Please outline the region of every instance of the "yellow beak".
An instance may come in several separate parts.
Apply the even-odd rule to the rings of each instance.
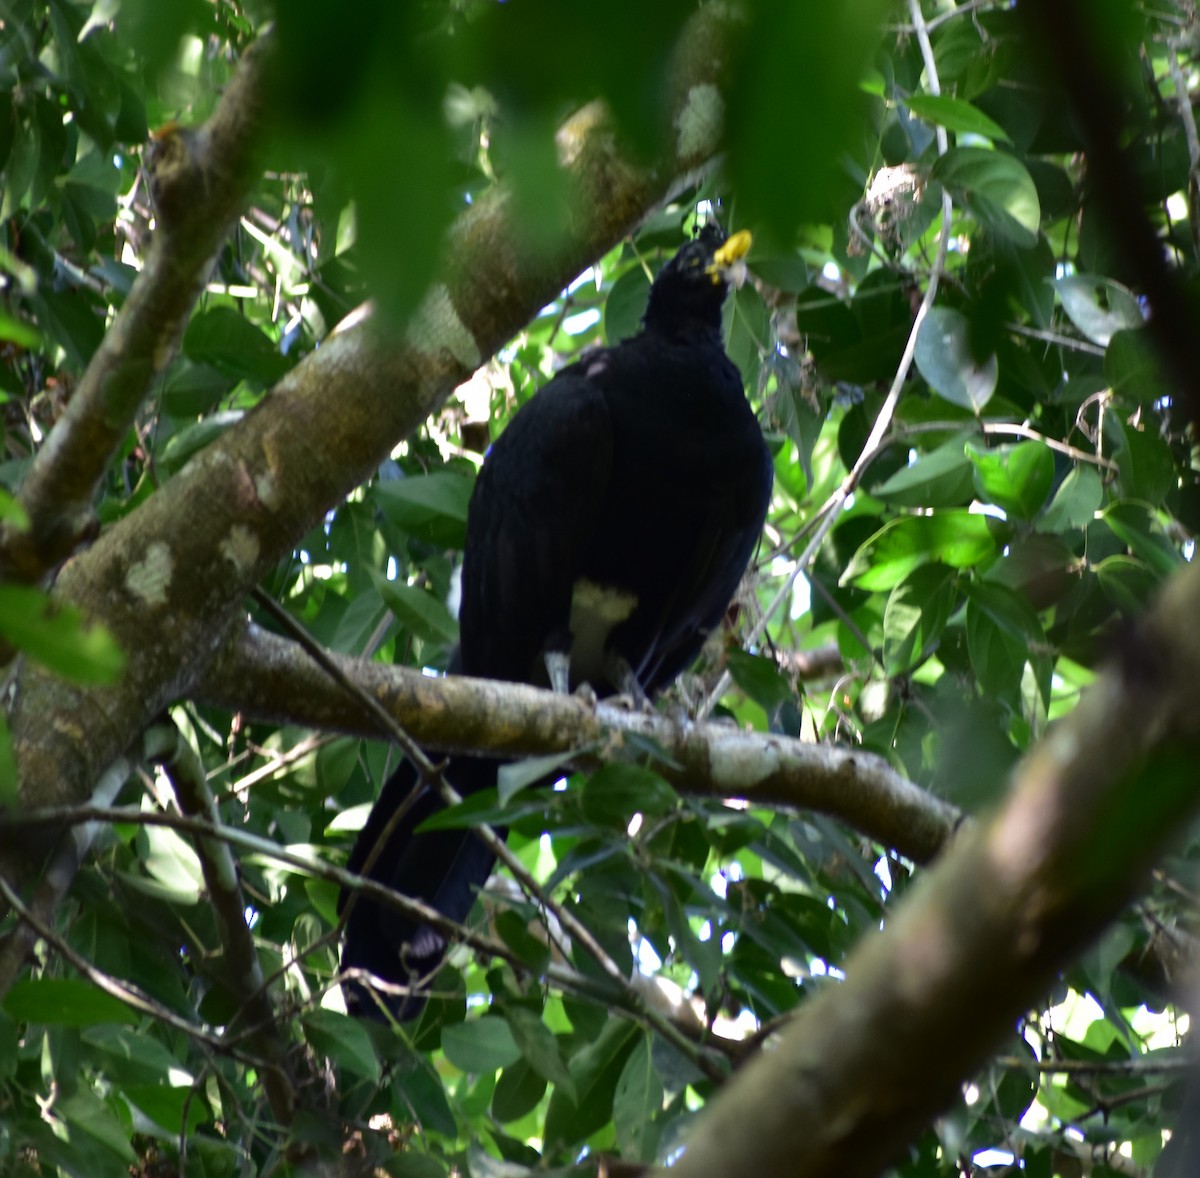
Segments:
[[[749,251],[752,241],[751,232],[743,229],[733,234],[714,254],[708,270],[715,285],[723,276],[734,288],[740,288],[746,277],[746,268],[742,260]]]

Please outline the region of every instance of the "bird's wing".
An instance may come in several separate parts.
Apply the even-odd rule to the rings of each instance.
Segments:
[[[743,518],[712,523],[685,563],[671,570],[673,585],[669,594],[663,598],[657,616],[641,619],[648,632],[638,642],[645,653],[641,664],[634,669],[647,694],[652,695],[669,685],[695,660],[712,630],[718,626],[736,592],[761,531],[761,526],[750,526]]]
[[[580,547],[593,532],[612,472],[612,426],[604,396],[588,376],[589,360],[558,373],[520,412],[497,441],[480,474],[469,512],[460,621],[463,666],[467,674],[518,681],[545,682],[544,656],[546,649],[568,649],[572,589],[580,562]]]

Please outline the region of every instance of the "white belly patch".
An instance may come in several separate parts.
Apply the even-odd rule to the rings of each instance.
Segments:
[[[573,587],[569,624],[572,640],[570,658],[572,680],[576,682],[603,683],[605,679],[605,647],[609,633],[632,614],[637,604],[636,594],[599,585],[580,578]]]

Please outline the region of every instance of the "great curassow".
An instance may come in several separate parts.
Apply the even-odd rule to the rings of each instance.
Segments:
[[[632,339],[593,351],[557,374],[519,411],[485,458],[470,502],[462,577],[459,647],[449,669],[455,673],[571,689],[586,682],[600,698],[618,692],[651,698],[689,666],[728,607],[760,536],[772,488],[772,461],[738,373],[722,346],[722,307],[731,281],[738,280],[751,237],[744,230],[728,238],[711,223],[662,267],[651,288],[641,330]],[[494,856],[469,829],[413,833],[441,803],[428,785],[373,859],[369,876],[462,922],[493,866]],[[425,1002],[419,991],[435,974],[447,946],[441,934],[359,895],[346,921],[342,968],[357,967],[404,989],[383,998],[396,1018],[414,1018]],[[361,870],[396,810],[419,782],[407,762],[388,780],[350,856],[350,870]],[[463,796],[495,785],[500,761],[457,755],[446,764],[445,777]],[[366,988],[355,982],[346,987],[351,1010],[379,1013]]]

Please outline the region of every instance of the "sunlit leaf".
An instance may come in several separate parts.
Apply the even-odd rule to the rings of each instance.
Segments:
[[[1042,214],[1037,190],[1027,170],[1016,157],[998,150],[994,151],[976,147],[953,148],[935,163],[931,172],[989,228],[1023,247],[1036,245]]]
[[[1038,440],[986,448],[977,443],[967,443],[967,455],[974,468],[976,486],[983,501],[995,504],[1008,514],[1023,519],[1031,519],[1044,504],[1054,479],[1054,461],[1050,448]]]
[[[1054,286],[1068,316],[1083,335],[1097,344],[1107,346],[1114,334],[1122,329],[1137,328],[1144,324],[1145,318],[1137,299],[1127,288],[1112,279],[1086,274],[1071,274],[1054,279]]]
[[[1003,527],[987,517],[962,510],[949,510],[927,515],[906,517],[889,522],[860,548],[842,575],[841,582],[872,590],[890,590],[919,566],[934,561],[940,562],[954,568],[968,568],[985,563],[998,552]]]
[[[976,134],[995,140],[1009,142],[1009,136],[996,122],[965,100],[947,95],[913,94],[906,100],[909,108],[916,117],[941,125],[951,132]]]
[[[1039,530],[1050,532],[1060,532],[1083,527],[1092,519],[1103,501],[1103,487],[1099,472],[1093,466],[1079,465],[1070,470],[1056,491],[1049,505],[1037,523]]]

